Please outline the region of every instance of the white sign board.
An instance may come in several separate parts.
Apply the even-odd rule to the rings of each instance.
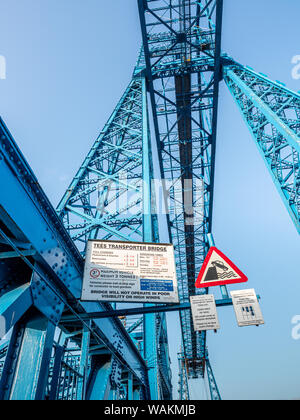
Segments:
[[[82,297],[82,301],[97,301],[147,303],[179,303],[175,261],[173,245],[167,244],[158,244],[127,242],[97,241],[89,241],[87,247],[86,259],[83,284]]]
[[[192,313],[193,320],[194,326],[195,331],[201,331],[216,330],[220,329],[220,326],[217,311],[214,295],[200,295],[198,296],[194,296],[190,297]]]
[[[236,316],[239,327],[249,326],[256,325],[262,325],[265,323],[263,317],[257,297],[254,289],[248,289],[250,290],[235,291],[231,292],[231,295]]]

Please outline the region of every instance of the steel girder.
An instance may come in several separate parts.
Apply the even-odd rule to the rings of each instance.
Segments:
[[[152,190],[153,170],[145,78],[139,76],[139,71],[135,70],[133,78],[105,127],[98,138],[71,184],[58,207],[57,211],[65,226],[83,256],[88,239],[93,239],[158,242],[159,238],[154,199],[152,197]],[[172,390],[165,317],[165,314],[151,314],[145,315],[141,322],[144,332],[138,341],[139,346],[143,348],[144,356],[148,364],[150,393],[153,400],[172,398]],[[96,378],[101,377],[101,368],[95,378],[94,387],[97,383]],[[142,65],[143,54],[141,54],[138,65]],[[108,373],[106,361],[104,371]],[[94,391],[90,391],[89,395],[94,395]]]
[[[169,207],[168,222],[170,239],[175,247],[181,302],[188,302],[190,296],[197,293],[195,289],[195,280],[209,248],[207,235],[212,229],[213,196],[219,84],[221,77],[220,57],[221,47],[222,1],[210,0],[204,1],[178,0],[164,1],[138,0],[145,55],[146,74],[151,101],[155,132],[160,161],[160,171],[163,178],[169,181],[166,192],[169,197]],[[194,333],[190,312],[181,313],[181,320],[185,357],[187,361],[189,376],[196,377],[205,375],[206,334]]]
[[[214,401],[220,401],[221,399],[221,397],[216,380],[213,372],[212,367],[208,358],[206,360],[206,365],[207,375],[210,392],[211,400]]]
[[[188,379],[187,364],[183,353],[179,353],[178,355],[179,375],[178,388],[179,400],[189,401],[190,400],[190,396]]]
[[[279,82],[272,82],[267,76],[260,74],[229,59],[224,58],[224,79],[239,108],[248,127],[254,139],[260,153],[272,177],[274,183],[284,203],[293,222],[300,234],[300,170],[299,163],[300,141],[300,95],[289,90]]]
[[[29,166],[2,120],[0,120],[0,177],[1,181],[0,214],[0,249],[5,255],[0,264],[0,307],[8,328],[14,328],[4,364],[0,385],[1,395],[12,399],[16,394],[18,398],[42,398],[46,391],[44,382],[34,395],[28,394],[25,388],[19,387],[16,392],[14,386],[16,376],[21,371],[17,369],[18,363],[21,359],[27,367],[25,353],[16,353],[16,349],[20,347],[20,340],[25,339],[22,348],[31,348],[26,346],[30,342],[31,330],[30,323],[36,315],[36,311],[41,314],[53,325],[57,325],[66,332],[77,335],[79,341],[85,326],[89,329],[91,336],[91,345],[97,345],[101,353],[111,355],[126,369],[133,374],[135,383],[140,386],[147,398],[148,383],[147,366],[139,351],[119,319],[113,318],[93,322],[89,325],[81,319],[81,315],[96,311],[113,310],[109,304],[87,303],[79,303],[83,272],[83,259],[43,191]],[[78,321],[68,325],[60,324],[62,312],[66,315],[73,313]],[[46,358],[34,374],[38,378],[45,373],[41,367],[45,366],[46,360],[51,361],[51,351],[44,354]],[[17,305],[16,317],[11,316],[13,309]],[[41,341],[43,336],[43,321],[41,321]],[[36,351],[39,345],[37,340]],[[32,251],[28,256],[28,250]],[[33,329],[39,331],[39,327]]]

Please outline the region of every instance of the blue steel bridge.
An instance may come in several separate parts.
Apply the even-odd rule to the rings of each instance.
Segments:
[[[221,82],[226,84],[241,113],[290,217],[300,233],[299,155],[300,147],[300,95],[251,68],[244,66],[221,51],[223,0],[137,0],[143,43],[130,83],[61,200],[58,208],[54,209],[4,122],[0,121],[0,309],[5,336],[0,342],[0,400],[169,400],[177,396],[172,384],[166,317],[166,310],[179,310],[182,344],[179,354],[179,398],[189,400],[189,380],[207,377],[212,400],[222,399],[209,357],[206,333],[194,332],[188,299],[199,292],[195,287],[195,281],[212,241],[219,88]],[[174,245],[180,300],[178,307],[117,308],[109,303],[85,303],[80,301],[86,245],[89,239],[149,242],[160,243],[163,228]],[[162,217],[157,216],[155,195],[151,186],[156,173],[164,181],[164,193],[169,211]],[[226,288],[222,288],[222,298],[216,305],[223,306],[231,304]]]

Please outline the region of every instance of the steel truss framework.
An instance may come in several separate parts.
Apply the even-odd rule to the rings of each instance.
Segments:
[[[169,206],[169,227],[170,239],[175,246],[181,302],[188,302],[190,296],[196,294],[195,281],[208,250],[208,241],[207,234],[212,231],[213,190],[214,182],[219,82],[221,78],[221,49],[222,1],[177,1],[168,2],[162,1],[139,1],[139,7],[145,54],[146,74],[151,101],[162,177],[171,181],[167,190],[170,199]],[[190,312],[183,312],[181,316],[184,350],[190,377],[205,376],[206,333],[194,334]]]
[[[300,174],[299,163],[300,141],[300,95],[289,90],[279,82],[272,82],[264,74],[258,74],[253,70],[224,59],[224,78],[228,87],[239,107],[261,155],[264,160],[281,197],[299,233],[300,231]]]
[[[183,353],[179,353],[178,356],[179,373],[178,375],[179,379],[178,384],[178,396],[180,401],[189,401],[190,399],[190,394],[188,380],[188,375],[186,362],[186,358],[185,358]]]
[[[92,317],[101,312],[113,315],[115,308],[108,304],[80,302],[85,247],[88,239],[110,239],[159,242],[159,223],[166,227],[176,252],[181,309],[188,305],[190,295],[197,293],[193,284],[211,243],[219,83],[224,79],[246,122],[296,228],[300,232],[299,207],[300,97],[283,86],[221,54],[222,0],[138,0],[143,40],[143,47],[130,84],[55,211],[2,120],[0,127],[0,332],[7,334],[0,342],[0,399],[48,399],[52,400],[99,399],[171,399],[172,389],[166,318],[163,312],[126,316]],[[194,333],[189,310],[180,310],[183,347],[179,359],[179,394],[182,399],[189,399],[188,378],[204,377],[206,370],[212,400],[221,398],[208,356],[205,333]],[[151,187],[155,172],[164,180],[165,204],[169,211],[162,221],[157,217],[156,200]],[[153,121],[155,141],[151,142],[148,109]],[[230,303],[223,289],[223,300],[219,304]],[[153,164],[153,155],[158,155],[158,165]]]

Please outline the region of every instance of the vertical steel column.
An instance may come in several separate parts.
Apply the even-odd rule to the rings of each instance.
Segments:
[[[65,348],[63,346],[57,345],[55,347],[54,363],[53,366],[52,378],[50,387],[49,400],[51,401],[56,400],[58,394],[60,378],[62,363],[64,355]]]
[[[175,251],[180,298],[182,302],[187,302],[190,295],[195,293],[195,274],[199,272],[208,249],[207,234],[212,230],[214,178],[218,108],[219,84],[221,80],[221,36],[223,0],[217,0],[192,2],[188,0],[161,1],[138,0],[139,11],[144,48],[147,81],[151,101],[161,175],[171,181],[167,190],[169,197],[169,212],[167,224]],[[194,378],[205,375],[206,334],[194,333],[190,312],[180,314],[183,335],[184,351],[188,364],[189,376]]]
[[[142,398],[140,397],[141,393],[140,388],[134,388],[133,397],[133,399],[134,401],[138,401]]]
[[[207,359],[206,362],[207,373],[210,391],[211,396],[211,400],[215,401],[216,400],[221,400],[221,397],[217,384],[211,365],[209,361],[209,359]]]
[[[104,400],[108,400],[110,396],[111,392],[110,376],[112,369],[112,356],[103,357],[99,356],[94,356],[92,360],[91,370],[88,383],[87,390],[87,400],[95,401]]]
[[[0,382],[0,400],[9,400],[10,391],[16,367],[21,345],[24,330],[22,325],[21,327],[21,322],[18,322],[13,328],[7,351]]]
[[[79,382],[77,392],[77,400],[85,400],[86,394],[86,385],[88,369],[89,348],[90,342],[90,331],[85,327],[84,327],[82,335],[81,350],[81,354],[79,372],[81,376],[82,374],[82,379],[79,379]]]
[[[12,347],[19,348],[16,362],[13,371],[13,379],[8,387],[5,397],[5,399],[16,400],[43,400],[45,397],[45,393],[48,379],[50,358],[53,346],[55,327],[47,318],[41,315],[38,315],[31,318],[25,325],[21,341],[16,344],[16,340],[20,339],[21,330],[16,331],[16,336],[13,335]],[[16,355],[10,354],[10,356],[13,360]]]
[[[152,160],[151,143],[150,136],[149,121],[147,101],[147,91],[146,80],[147,79],[143,78],[142,85],[142,108],[143,132],[142,136],[143,158],[143,240],[146,242],[153,242],[153,236],[152,209],[151,200],[152,195],[151,192],[151,185],[153,177]]]
[[[151,194],[151,182],[153,178],[151,159],[151,149],[148,111],[147,104],[147,93],[146,80],[144,77],[142,84],[142,98],[143,104],[142,108],[143,116],[143,134],[142,138],[143,148],[143,242],[153,242],[153,228],[152,217]],[[160,395],[159,390],[159,374],[157,356],[157,349],[156,318],[156,314],[144,315],[144,356],[148,364],[149,372],[148,372],[151,400],[158,400]]]
[[[133,375],[130,371],[128,374],[127,387],[127,400],[132,401],[134,397],[133,392]]]
[[[179,353],[181,354],[178,354],[179,374],[179,379],[178,383],[179,387],[179,398],[182,402],[184,400],[186,401],[190,400],[190,394],[189,389],[188,376],[186,362],[185,358],[183,353]]]

